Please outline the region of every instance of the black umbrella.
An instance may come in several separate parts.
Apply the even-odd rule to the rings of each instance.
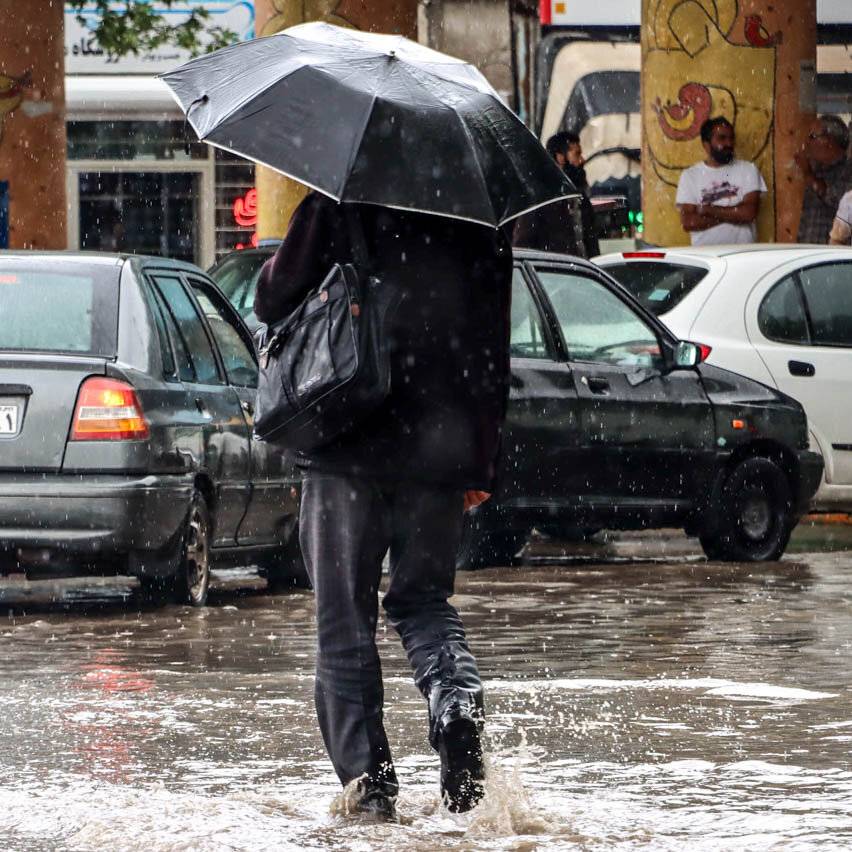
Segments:
[[[270,167],[340,201],[371,203],[459,218],[494,226],[577,191],[536,139],[473,66],[398,36],[371,34],[318,23],[298,25],[273,36],[240,43],[193,60],[163,76],[200,139]]]

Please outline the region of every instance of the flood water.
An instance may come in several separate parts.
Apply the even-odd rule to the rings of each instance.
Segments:
[[[339,813],[338,788],[315,725],[312,702],[313,634],[312,596],[303,590],[271,596],[248,571],[221,575],[207,609],[141,608],[132,582],[90,579],[34,585],[12,578],[0,582],[0,846],[6,850],[514,850],[836,850],[852,848],[852,685],[852,550],[816,551],[816,538],[805,531],[783,563],[737,567],[704,561],[684,538],[583,546],[566,555],[552,542],[533,548],[522,566],[461,575],[455,602],[464,615],[487,687],[490,776],[487,800],[470,815],[450,815],[438,803],[438,761],[426,742],[426,713],[392,631],[379,626],[387,692],[387,725],[401,783],[398,824],[377,824]]]

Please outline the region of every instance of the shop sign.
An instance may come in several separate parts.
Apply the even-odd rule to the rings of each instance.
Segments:
[[[253,187],[234,201],[232,208],[233,220],[235,225],[240,228],[255,228],[257,221],[257,189]],[[235,249],[240,250],[245,248],[257,246],[257,233],[253,232],[247,244],[240,242],[235,245]]]
[[[169,70],[190,58],[189,52],[175,47],[163,46],[152,53],[136,56],[132,54],[118,58],[108,55],[95,41],[90,27],[97,24],[97,11],[95,5],[84,7],[81,13],[89,26],[81,24],[77,19],[77,12],[66,5],[65,12],[65,69],[67,74],[115,74],[135,73],[156,74]],[[153,0],[153,9],[171,24],[177,24],[186,19],[193,9],[202,7],[210,13],[209,26],[230,30],[236,33],[240,40],[253,39],[255,15],[253,0],[175,0],[171,6],[160,5]],[[117,10],[125,9],[125,4],[119,2],[112,4]]]

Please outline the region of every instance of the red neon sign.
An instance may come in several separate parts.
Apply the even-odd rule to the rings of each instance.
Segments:
[[[255,226],[257,221],[257,188],[251,188],[246,192],[244,196],[238,197],[233,204],[233,215],[235,223],[239,226],[247,228]]]
[[[257,189],[253,187],[247,191],[244,195],[237,198],[234,202],[232,208],[234,222],[238,227],[245,228],[255,228],[257,221]],[[240,242],[235,245],[235,249],[240,250],[249,247],[257,247],[257,234],[255,231],[250,238],[248,244]]]

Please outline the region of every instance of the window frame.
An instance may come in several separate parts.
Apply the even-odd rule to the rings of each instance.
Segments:
[[[167,299],[155,280],[158,275],[176,279],[188,298],[210,347],[219,381],[214,383],[200,382],[193,352],[184,338],[183,342],[192,366],[194,379],[191,381],[180,378],[179,360],[176,356],[174,342],[170,340],[177,378],[179,382],[208,387],[225,387],[230,385],[217,345],[208,326],[207,319],[195,297],[186,277],[187,271],[178,267],[146,267],[145,271],[146,277],[154,291],[152,296],[156,302],[159,297],[164,308],[168,311],[179,334],[183,337],[178,321]],[[166,329],[171,339],[171,332]]]
[[[847,266],[852,277],[852,262],[844,260],[825,260],[818,263],[798,267],[793,273],[801,302],[804,308],[809,344],[789,344],[801,346],[805,345],[816,348],[829,349],[852,350],[852,341],[848,345],[832,343],[825,343],[816,341],[814,331],[814,325],[806,290],[801,277],[801,273],[827,266]],[[775,286],[781,283],[780,281]]]
[[[778,278],[762,297],[756,311],[755,319],[758,330],[764,339],[777,344],[782,345],[805,347],[813,346],[813,330],[809,307],[807,303],[798,268]],[[765,303],[774,292],[788,281],[791,281],[799,301],[803,313],[807,338],[806,342],[787,340],[769,336],[766,332],[761,322],[761,312]]]
[[[232,321],[231,323],[246,346],[259,373],[259,363],[254,340],[244,322],[232,304],[218,288],[213,281],[206,278],[202,273],[190,272],[183,272],[184,287],[189,291],[190,298],[203,321],[208,338],[211,342],[220,372],[225,378],[225,385],[236,388],[245,388],[256,391],[257,385],[248,385],[236,384],[230,380],[225,362],[206,314],[196,296],[192,281],[197,282],[201,289],[215,302],[219,301]]]
[[[801,273],[827,266],[848,266],[852,276],[852,261],[846,260],[822,260],[816,263],[800,266],[786,273],[772,284],[766,292],[762,295],[755,314],[755,323],[760,334],[765,340],[780,345],[810,348],[852,350],[852,342],[848,345],[819,342],[815,340],[813,319],[805,288],[801,277]],[[760,322],[760,312],[765,302],[774,291],[788,280],[792,280],[804,314],[806,330],[808,338],[807,342],[803,342],[777,339],[766,334]]]
[[[180,376],[178,362],[169,326],[163,311],[166,309],[162,302],[162,298],[151,277],[146,274],[143,277],[143,290],[152,318],[160,348],[163,376],[166,381],[172,383],[179,383],[183,381]]]
[[[550,324],[560,350],[560,360],[572,363],[605,366],[617,366],[605,362],[581,360],[572,356],[554,308],[550,302],[543,284],[538,277],[538,271],[551,272],[579,276],[589,278],[616,298],[641,321],[646,324],[656,338],[660,350],[661,368],[664,372],[670,368],[671,356],[676,339],[666,330],[652,313],[630,295],[620,283],[606,275],[598,268],[572,263],[561,263],[550,261],[533,261],[525,261],[530,268],[536,287],[544,301]]]
[[[552,318],[549,312],[549,305],[543,301],[538,281],[524,262],[515,261],[513,268],[512,282],[514,285],[514,275],[519,271],[533,305],[538,312],[545,350],[545,355],[541,357],[511,354],[511,361],[518,360],[539,362],[550,361],[562,361],[561,353]],[[511,327],[511,313],[512,307],[510,304],[510,329]]]

